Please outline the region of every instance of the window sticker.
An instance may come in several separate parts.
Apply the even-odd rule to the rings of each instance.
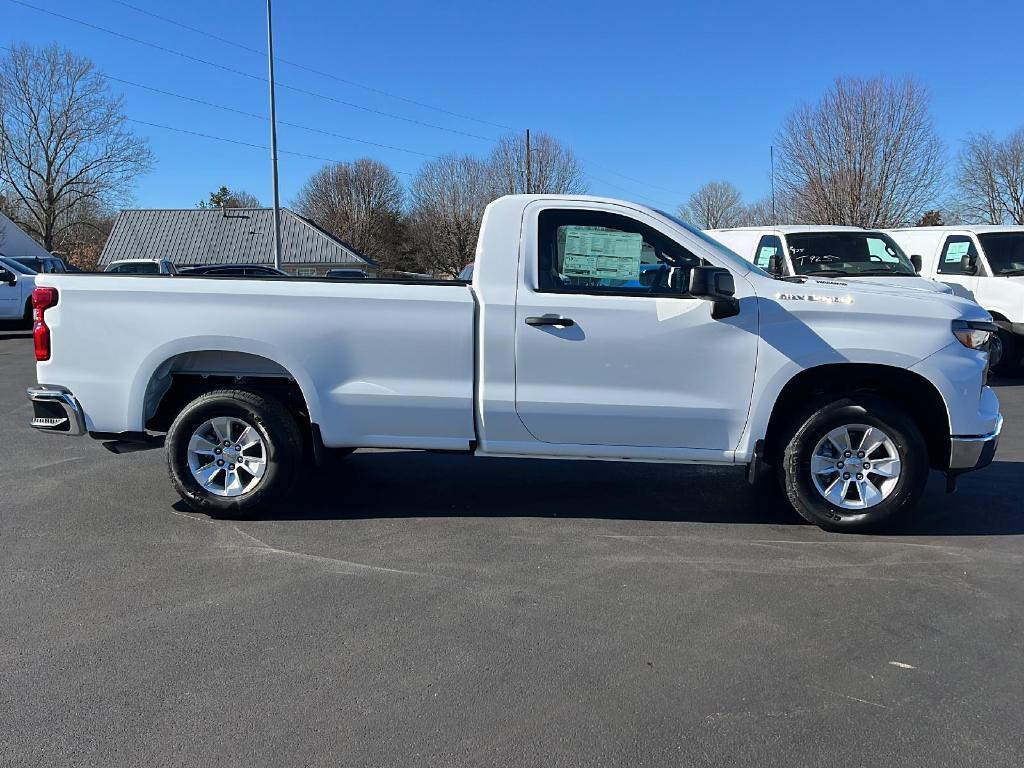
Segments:
[[[565,276],[629,281],[639,279],[643,238],[641,234],[610,230],[602,230],[584,226],[566,226],[562,272]]]
[[[944,259],[944,263],[960,262],[963,256],[968,253],[970,246],[970,242],[957,242],[948,244]]]
[[[770,258],[778,253],[778,247],[772,246],[762,246],[759,251],[755,261],[756,266],[764,268],[768,266]]]

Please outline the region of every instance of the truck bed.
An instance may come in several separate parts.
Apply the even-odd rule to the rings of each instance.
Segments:
[[[58,305],[45,313],[52,335],[52,359],[38,364],[39,384],[68,387],[80,401],[89,432],[140,432],[175,375],[286,376],[297,383],[326,445],[467,449],[473,440],[474,300],[470,287],[461,282],[369,280],[48,274],[39,276],[38,284],[58,289]]]

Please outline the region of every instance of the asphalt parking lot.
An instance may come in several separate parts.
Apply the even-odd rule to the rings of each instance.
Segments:
[[[214,520],[181,507],[167,479],[162,451],[113,455],[96,442],[34,433],[23,389],[35,381],[30,340],[24,332],[0,334],[0,765],[642,766],[663,765],[850,766],[1021,766],[1024,751],[1024,380],[997,383],[1007,425],[995,465],[962,480],[957,494],[946,496],[936,475],[917,518],[889,536],[846,536],[824,533],[744,484],[742,471],[600,463],[485,460],[410,452],[359,453],[309,484],[290,505],[259,521]]]

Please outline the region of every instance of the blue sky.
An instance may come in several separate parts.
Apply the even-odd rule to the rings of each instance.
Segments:
[[[769,147],[788,113],[801,102],[817,99],[836,76],[912,75],[930,89],[933,119],[952,161],[961,139],[972,131],[1002,134],[1024,125],[1024,71],[1020,63],[1024,3],[890,1],[851,3],[791,2],[760,3],[659,1],[624,3],[557,1],[330,2],[326,0],[277,0],[274,19],[276,56],[347,80],[485,121],[463,119],[279,63],[277,81],[401,117],[403,121],[279,87],[278,119],[431,155],[453,152],[486,153],[505,128],[545,130],[569,144],[583,161],[591,192],[673,206],[709,179],[731,180],[752,200],[769,192]],[[266,115],[265,83],[163,52],[4,0],[0,0],[0,44],[57,42],[92,59],[108,75],[240,110]],[[266,204],[272,200],[268,152],[135,123],[134,130],[149,137],[158,162],[154,170],[138,181],[133,203],[143,207],[190,207],[220,184],[250,190]],[[114,0],[25,0],[34,5],[260,77],[265,75],[265,58],[135,11]],[[133,119],[263,145],[269,143],[267,122],[114,82]],[[258,50],[266,46],[263,0],[220,2],[125,0],[133,5]],[[284,150],[338,160],[370,156],[389,164],[407,182],[425,158],[281,125],[278,144]],[[322,160],[281,154],[282,203],[287,204]],[[439,130],[410,121],[433,124],[464,133]]]

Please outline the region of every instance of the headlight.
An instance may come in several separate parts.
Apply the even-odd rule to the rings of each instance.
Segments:
[[[952,333],[966,348],[978,350],[984,347],[988,342],[991,334],[997,331],[998,327],[994,323],[982,321],[953,320],[952,325]]]

